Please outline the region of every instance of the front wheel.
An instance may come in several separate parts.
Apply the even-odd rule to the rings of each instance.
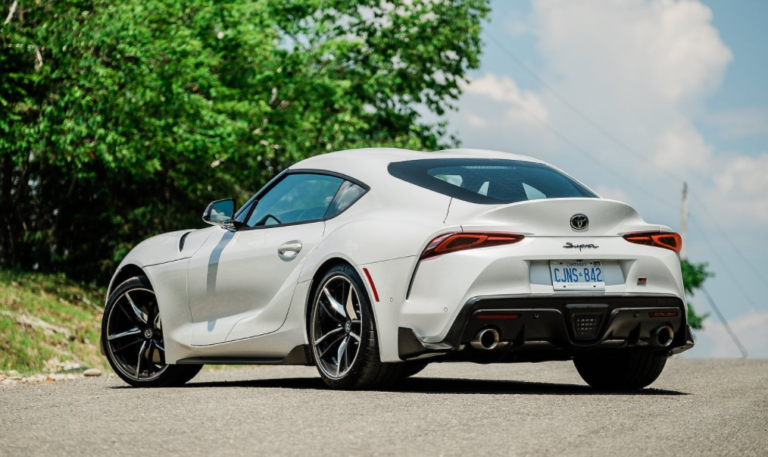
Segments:
[[[309,327],[309,338],[314,362],[323,380],[329,387],[339,389],[384,388],[402,379],[406,363],[382,363],[380,359],[376,330],[372,309],[365,287],[357,271],[349,265],[338,265],[329,270],[314,290]]]
[[[654,382],[662,372],[668,358],[666,354],[653,352],[633,352],[622,354],[608,354],[596,356],[582,356],[575,359],[574,364],[582,379],[593,388],[604,390],[637,390],[646,387]]]
[[[117,375],[127,383],[136,387],[162,387],[179,386],[191,380],[201,369],[203,365],[168,365],[165,360],[165,343],[160,312],[156,297],[148,278],[144,276],[138,276],[121,283],[110,296],[104,312],[102,324],[102,340],[103,348],[109,363]]]

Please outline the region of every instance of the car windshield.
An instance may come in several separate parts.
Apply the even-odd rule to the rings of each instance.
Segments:
[[[391,163],[389,167],[390,174],[413,184],[457,199],[480,204],[505,204],[531,200],[561,198],[598,198],[598,196],[576,181],[552,167],[540,163],[499,159],[427,159]]]

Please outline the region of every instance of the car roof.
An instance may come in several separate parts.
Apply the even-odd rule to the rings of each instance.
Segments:
[[[412,160],[450,158],[479,158],[517,160],[546,164],[542,161],[528,156],[505,152],[476,149],[450,149],[433,152],[426,152],[392,148],[367,148],[363,149],[348,150],[319,155],[304,160],[290,167],[291,170],[310,169],[331,171],[344,174],[362,181],[370,185],[377,184],[383,180],[388,182],[393,178],[388,172],[387,168],[390,163]]]
[[[415,160],[438,159],[501,159],[523,161],[547,165],[565,174],[562,170],[538,159],[528,156],[506,152],[476,149],[450,149],[433,152],[426,152],[392,148],[369,148],[341,151],[319,155],[306,159],[291,166],[289,170],[320,170],[334,172],[351,177],[369,186],[372,192],[379,196],[380,201],[402,208],[406,207],[421,208],[434,205],[436,201],[450,198],[444,195],[395,177],[390,174],[388,169],[389,163]]]

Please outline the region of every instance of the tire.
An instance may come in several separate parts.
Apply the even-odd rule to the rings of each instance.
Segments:
[[[633,353],[578,357],[574,360],[574,364],[582,379],[592,387],[600,390],[623,391],[637,390],[646,387],[654,382],[664,369],[667,359],[667,354],[646,351]]]
[[[381,363],[375,323],[368,293],[357,271],[349,265],[343,264],[331,268],[317,284],[313,291],[312,307],[308,324],[308,332],[313,362],[326,385],[333,389],[384,389],[403,379],[406,369],[406,363]]]
[[[408,378],[414,376],[424,370],[429,364],[428,362],[419,362],[414,361],[410,362],[404,362],[405,367],[403,375],[403,379]]]
[[[191,380],[201,369],[203,365],[170,365],[165,363],[165,353],[162,326],[159,310],[152,286],[146,276],[136,276],[120,284],[110,296],[104,311],[101,339],[105,355],[114,372],[124,381],[133,387],[171,387],[180,386]]]

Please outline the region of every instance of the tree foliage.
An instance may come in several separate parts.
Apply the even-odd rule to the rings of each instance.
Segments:
[[[685,291],[688,294],[693,295],[696,290],[701,288],[706,279],[714,276],[714,274],[707,270],[708,263],[691,263],[686,260],[681,260],[681,267]],[[706,314],[700,315],[695,312],[692,304],[688,302],[688,323],[693,329],[700,330],[703,328],[703,322],[710,314]]]
[[[419,112],[445,113],[460,94],[460,83],[479,63],[481,21],[488,12],[487,0],[420,0],[389,2],[378,0],[153,0],[110,2],[99,0],[21,1],[0,0],[0,21],[17,4],[0,31],[0,265],[64,272],[79,278],[102,279],[137,241],[156,233],[198,225],[201,211],[209,200],[228,196],[247,197],[280,170],[303,158],[330,151],[371,146],[390,146],[432,150],[457,143],[446,135],[445,125],[425,122]]]

